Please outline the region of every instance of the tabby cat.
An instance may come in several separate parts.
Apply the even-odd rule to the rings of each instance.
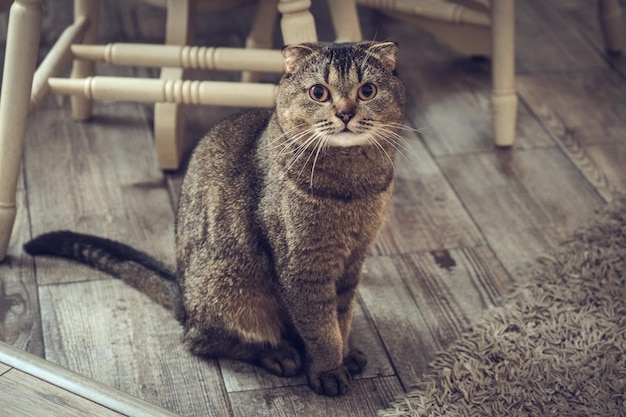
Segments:
[[[364,258],[382,226],[394,185],[394,156],[400,138],[397,133],[404,113],[405,92],[395,70],[398,47],[394,42],[361,42],[340,44],[303,44],[286,46],[283,51],[285,71],[278,88],[275,111],[250,111],[225,120],[209,132],[195,149],[182,187],[176,222],[176,273],[145,254],[114,241],[64,231],[45,234],[24,245],[29,254],[62,256],[84,262],[124,280],[164,306],[173,309],[184,327],[184,342],[193,354],[209,357],[228,357],[256,364],[280,376],[293,376],[305,369],[310,387],[317,393],[332,396],[346,393],[351,375],[360,372],[368,361],[364,353],[348,344],[356,291]]]

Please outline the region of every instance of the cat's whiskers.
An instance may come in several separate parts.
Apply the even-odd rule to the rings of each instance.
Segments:
[[[297,147],[294,151],[284,153],[287,154],[292,153],[292,156],[286,164],[283,175],[286,175],[297,162],[304,153],[313,142],[310,137],[308,139]]]
[[[315,133],[309,137],[306,142],[302,144],[294,154],[293,161],[294,163],[298,161],[305,153],[316,141],[316,133]],[[301,169],[300,175],[310,157],[310,154],[309,157]]]
[[[292,155],[278,174],[276,180],[283,180],[293,168],[308,154],[299,171],[297,177],[301,176],[310,163],[311,168],[309,180],[310,187],[313,188],[316,167],[322,152],[329,148],[334,129],[327,122],[319,121],[312,127],[292,134],[305,124],[293,127],[286,131],[270,145],[265,145],[275,151],[275,155]],[[385,143],[397,151],[408,164],[414,164],[404,153],[407,152],[416,153],[409,145],[409,141],[397,132],[401,130],[418,132],[418,130],[404,124],[393,122],[384,123],[374,120],[365,120],[360,123],[361,129],[358,133],[364,135],[367,143],[377,148],[381,155],[388,159],[394,170],[394,179],[397,179],[397,171],[392,157],[383,144]]]
[[[312,142],[312,137],[307,138],[304,142],[299,144],[302,138],[310,134],[315,131],[312,129],[308,129],[301,132],[283,142],[283,148],[275,154],[278,156],[287,155],[292,155],[291,159],[287,163],[284,174],[281,174],[281,179],[286,174],[297,161],[301,154],[306,151],[306,148],[308,148]]]
[[[307,166],[311,163],[310,186],[313,187],[314,173],[320,154],[327,148],[330,141],[330,137],[329,132],[333,130],[328,128],[319,129],[311,128],[298,134],[294,137],[289,139],[288,143],[286,144],[282,153],[293,153],[292,157],[287,163],[284,169],[280,174],[280,179],[284,178],[293,167],[308,153],[308,156],[304,162],[297,176],[300,177]],[[300,141],[305,135],[311,135],[298,145],[295,150],[291,149],[293,145]]]
[[[318,130],[325,130],[329,125],[333,125],[329,121],[324,119],[316,122],[314,126],[303,130],[288,138],[294,131],[299,130],[304,126],[308,125],[308,123],[302,123],[292,127],[286,131],[273,141],[278,144],[268,144],[268,148],[272,149],[273,148],[282,146],[282,151],[277,154],[280,155],[288,154],[292,152],[292,146],[297,144],[304,136],[314,133]]]
[[[293,126],[285,131],[282,131],[282,134],[273,139],[269,141],[264,146],[265,149],[273,149],[281,147],[284,147],[286,142],[290,142],[294,141],[292,135],[296,131],[301,129],[302,127],[307,125],[307,123],[302,123],[297,125]],[[308,133],[308,131],[306,130],[295,135],[299,137],[302,137],[297,135],[299,135]]]
[[[314,145],[306,160],[302,165],[298,177],[303,173],[305,168],[309,165],[312,157],[313,161],[311,168],[310,182],[311,188],[313,185],[314,170],[321,152],[327,145],[330,139],[329,134],[333,132],[332,123],[325,119],[316,121],[313,127],[302,132],[292,138],[290,138],[284,148],[283,152],[288,153],[293,152],[293,156],[288,163],[282,175],[283,178],[289,171],[312,146]],[[305,135],[310,135],[304,142],[298,145],[295,151],[291,150],[292,145],[297,144]]]
[[[417,155],[416,151],[410,145],[409,141],[397,132],[400,130],[409,131],[418,131],[412,127],[396,122],[388,122],[384,123],[377,120],[369,119],[361,120],[360,127],[364,128],[363,132],[366,136],[369,143],[377,147],[380,153],[385,155],[393,165],[394,171],[394,177],[397,178],[396,166],[393,163],[393,159],[381,142],[383,142],[390,146],[410,165],[414,165],[414,161],[412,161],[407,157],[406,152]]]
[[[309,163],[314,154],[316,154],[316,149],[319,147],[319,143],[323,140],[323,136],[324,136],[323,132],[315,131],[311,137],[307,146],[307,149],[303,150],[302,154],[311,146],[309,145],[315,144],[315,145],[309,154],[300,171],[298,174],[298,178],[304,171],[304,170]],[[312,169],[314,169],[315,163],[317,156],[315,156]],[[319,153],[318,149],[317,153]]]
[[[409,165],[413,166],[414,162],[405,154],[408,152],[414,156],[419,158],[417,151],[411,147],[409,141],[401,135],[396,132],[393,128],[389,128],[384,125],[378,127],[377,131],[377,135],[379,138],[395,148],[398,153]]]
[[[289,144],[286,145],[282,154],[286,154],[293,153],[293,155],[286,165],[284,169],[279,175],[280,179],[284,178],[293,167],[312,144],[315,143],[319,134],[315,129],[308,129],[305,131],[301,132],[295,137],[290,139]],[[297,145],[295,152],[292,148],[292,145],[296,144],[300,139],[307,135],[311,135],[302,143]],[[303,172],[304,168],[310,159],[311,155],[309,157],[303,166],[298,176]]]
[[[282,149],[278,154],[279,155],[296,154],[301,151],[302,147],[305,146],[309,139],[307,139],[301,144],[299,144],[300,140],[308,135],[310,135],[312,131],[311,129],[307,129],[307,130],[300,132],[286,140]],[[295,146],[295,151],[293,150]]]
[[[391,144],[393,148],[397,150],[397,148],[394,143],[386,139],[380,135],[378,133],[375,129],[371,129],[366,132],[366,138],[368,142],[372,144],[377,148],[381,155],[386,156],[392,166],[394,175],[394,179],[397,179],[397,175],[396,168],[394,163],[394,159],[379,141],[379,138],[383,139],[387,143]]]
[[[398,131],[404,131],[422,134],[428,127],[424,127],[419,129],[414,128],[405,124],[393,122],[388,122],[382,126],[385,130],[389,131],[394,134],[396,139],[398,139],[403,149],[412,153],[416,154],[415,150],[410,147],[410,143],[408,139],[398,133]]]
[[[319,155],[322,150],[326,148],[330,140],[330,135],[322,133],[320,133],[320,137],[317,144],[317,149],[315,153],[315,157],[312,164],[310,180],[310,186],[312,190],[313,184],[314,172],[315,168]]]
[[[425,128],[420,129],[416,129],[408,125],[402,123],[394,122],[387,122],[383,124],[387,127],[392,127],[399,130],[409,131],[419,133],[421,133]]]

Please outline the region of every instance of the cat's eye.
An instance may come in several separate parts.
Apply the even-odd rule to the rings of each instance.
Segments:
[[[371,83],[366,83],[359,88],[358,93],[358,98],[361,100],[365,101],[373,99],[376,95],[377,93],[377,89],[375,85]]]
[[[314,100],[320,102],[324,102],[328,100],[330,96],[330,93],[328,89],[324,86],[320,84],[316,84],[309,89],[309,96]]]

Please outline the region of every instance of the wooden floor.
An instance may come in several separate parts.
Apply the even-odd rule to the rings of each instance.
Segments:
[[[397,166],[398,186],[386,227],[366,265],[353,332],[355,341],[371,358],[365,373],[351,384],[349,393],[340,398],[319,398],[307,388],[304,377],[283,380],[244,364],[224,360],[202,361],[185,352],[178,341],[182,330],[169,314],[127,286],[89,269],[58,260],[29,258],[20,246],[31,237],[50,230],[69,229],[120,239],[172,263],[174,209],[183,172],[163,173],[156,168],[151,136],[152,106],[127,103],[98,103],[91,123],[72,122],[67,98],[52,97],[29,119],[21,183],[18,191],[19,211],[6,263],[0,264],[0,339],[97,381],[186,416],[371,416],[418,380],[437,351],[447,346],[517,281],[524,279],[520,271],[541,253],[551,249],[626,185],[626,59],[606,57],[595,15],[596,2],[585,0],[517,1],[517,84],[520,102],[516,145],[510,150],[494,149],[490,120],[490,74],[488,61],[462,58],[416,29],[366,11],[362,13],[365,36],[398,41],[401,46],[400,73],[409,90],[408,122],[420,133],[406,133],[407,144]],[[164,23],[162,11],[120,0],[102,2],[102,40],[160,41]],[[227,13],[217,17],[203,16],[195,39],[200,44],[241,45],[252,13],[246,8],[243,14]],[[48,48],[69,18],[70,2],[48,8],[41,52]],[[192,107],[187,136],[193,138],[233,109]],[[322,3],[314,2],[321,38],[329,39],[330,23]],[[155,70],[113,69],[102,65],[101,73],[156,75]],[[30,401],[16,394],[12,401]]]

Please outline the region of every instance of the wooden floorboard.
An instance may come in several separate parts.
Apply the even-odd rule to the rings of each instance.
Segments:
[[[343,396],[332,398],[316,396],[311,390],[304,386],[289,388],[281,388],[258,391],[248,391],[235,393],[230,395],[235,417],[259,417],[263,416],[272,417],[311,416],[340,417],[370,417],[376,415],[376,411],[384,407],[397,395],[401,393],[402,389],[395,377],[383,377],[375,379],[363,379],[352,382],[348,393]]]
[[[155,255],[167,263],[173,264],[173,223],[174,215],[163,174],[157,169],[150,135],[142,110],[135,104],[121,103],[114,105],[96,103],[94,119],[88,123],[77,123],[72,120],[64,101],[60,109],[53,100],[48,100],[47,106],[34,114],[29,129],[24,159],[27,184],[39,184],[28,194],[32,234],[36,235],[52,230],[67,229],[94,234],[123,241]],[[88,279],[87,276],[69,273],[57,263],[42,259],[37,264],[39,285]],[[88,278],[103,278],[104,274],[90,273]],[[49,155],[56,155],[51,162]]]
[[[525,102],[532,108],[535,114],[549,133],[591,184],[599,191],[607,202],[617,190],[623,190],[618,172],[597,162],[604,150],[610,152],[616,151],[618,156],[621,147],[624,143],[624,132],[626,128],[626,101],[622,100],[626,93],[626,84],[622,76],[608,69],[603,70],[549,74],[522,75],[518,77],[518,89]]]
[[[510,273],[516,273],[522,268],[533,262],[537,256],[554,247],[595,211],[602,203],[601,197],[558,147],[517,151],[502,151],[491,153],[464,155],[441,158],[438,162],[498,258]]]
[[[70,284],[41,286],[40,293],[44,332],[48,337],[46,344],[46,358],[55,363],[137,397],[181,414],[215,416],[228,415],[228,405],[225,401],[225,390],[217,360],[205,361],[193,356],[185,350],[180,342],[182,329],[170,313],[154,303],[142,294],[113,279],[104,279]]]
[[[378,330],[400,379],[405,387],[413,385],[426,370],[426,366],[436,352],[444,348],[463,332],[470,329],[472,321],[486,309],[494,305],[511,285],[510,278],[488,247],[482,247],[426,252],[394,256],[372,257],[368,259],[359,294]]]
[[[27,195],[22,177],[20,177],[16,196],[18,209],[6,260],[0,266],[0,340],[4,341],[38,356],[44,356],[44,343],[41,325],[41,317],[38,296],[38,288],[34,260],[23,256],[22,245],[31,238]]]
[[[478,245],[484,241],[478,229],[463,207],[449,183],[426,148],[414,132],[406,132],[406,142],[400,149],[400,153],[397,157],[396,177],[397,183],[387,221],[373,251],[373,255],[389,255]]]
[[[626,77],[626,60],[621,56],[614,56],[607,53],[600,28],[600,24],[597,17],[598,2],[590,2],[586,0],[556,0],[550,3],[554,9],[564,17],[568,23],[584,37],[587,42],[593,46],[599,55],[601,55],[611,68],[622,75]],[[626,8],[626,1],[620,0],[623,15]],[[624,28],[623,36],[626,36],[626,26]]]
[[[22,178],[18,188],[18,214],[6,262],[0,264],[0,339],[98,381],[184,416],[371,416],[422,377],[435,353],[449,345],[516,283],[523,281],[525,268],[539,255],[551,249],[626,186],[626,60],[606,55],[596,19],[596,3],[585,0],[516,1],[518,120],[515,145],[510,150],[494,149],[490,110],[491,80],[489,60],[461,57],[424,32],[369,11],[360,11],[366,37],[400,42],[399,72],[408,89],[407,129],[397,160],[397,185],[388,219],[365,267],[353,329],[353,342],[369,355],[368,368],[351,383],[349,394],[340,398],[321,398],[308,389],[305,377],[278,378],[250,365],[226,360],[202,360],[185,352],[180,342],[181,328],[169,313],[129,287],[91,269],[55,259],[31,259],[20,248],[32,236],[49,230],[70,229],[114,238],[144,250],[170,264],[174,260],[173,235],[174,215],[184,170],[164,173],[157,170],[152,139],[152,105],[128,103],[96,103],[93,120],[83,123],[72,121],[67,98],[50,97],[28,121]],[[103,42],[126,41],[162,42],[165,13],[140,2],[102,1],[100,37]],[[197,16],[196,43],[241,47],[254,9],[247,7],[238,12]],[[207,128],[238,109],[191,107],[188,112],[186,138],[190,149]],[[61,0],[45,12],[41,56],[71,19],[71,0]],[[325,2],[312,2],[321,38],[328,39],[331,27]],[[158,76],[157,70],[98,66],[101,74]],[[10,385],[4,399],[22,384],[6,378],[19,376],[17,371],[0,363],[0,384]],[[236,79],[236,74],[216,73],[209,77],[221,80]],[[86,412],[70,401],[66,415]],[[57,408],[53,392],[41,406]],[[28,402],[10,400],[11,406],[21,410]],[[6,17],[0,17],[0,30],[4,36]]]
[[[518,72],[522,73],[531,72],[547,72],[597,69],[606,68],[606,62],[596,49],[566,15],[553,5],[553,2],[530,1],[516,1],[516,13],[517,39],[523,40],[517,43],[516,63]],[[597,21],[595,9],[586,16],[587,21]],[[588,2],[590,6],[596,6],[595,2]]]

